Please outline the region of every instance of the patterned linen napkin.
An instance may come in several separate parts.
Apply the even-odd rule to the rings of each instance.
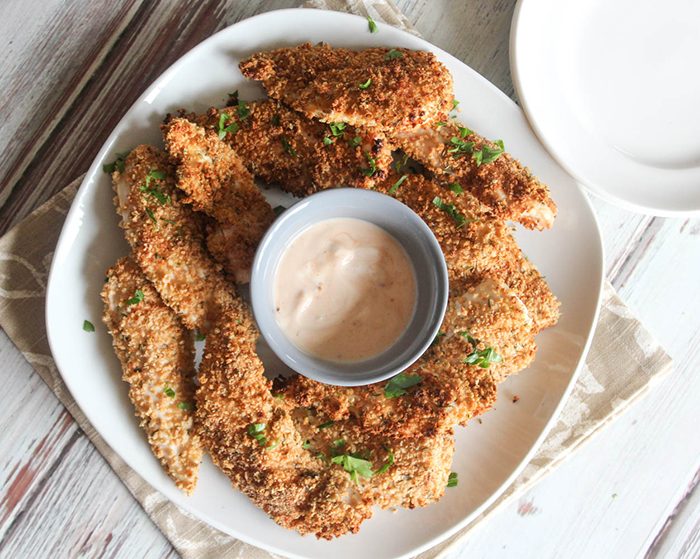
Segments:
[[[0,239],[0,325],[69,411],[83,430],[155,523],[185,559],[229,559],[233,558],[268,559],[276,556],[227,535],[193,517],[153,489],[118,456],[100,437],[78,407],[63,382],[50,353],[45,330],[45,295],[50,263],[65,217],[83,177],[72,183]],[[671,359],[626,307],[610,284],[606,284],[594,340],[579,379],[558,421],[535,456],[508,490],[477,519],[447,540],[418,556],[422,559],[442,558],[478,524],[521,495],[556,467],[599,430],[627,409],[672,369]],[[394,25],[417,35],[402,13],[387,0],[312,0],[305,7],[352,12]]]

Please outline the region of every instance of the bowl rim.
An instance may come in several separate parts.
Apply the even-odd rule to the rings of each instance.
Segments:
[[[441,326],[448,303],[449,287],[448,270],[441,247],[430,227],[410,208],[389,195],[372,190],[347,187],[340,187],[315,193],[300,200],[280,214],[264,236],[257,249],[251,270],[250,289],[252,311],[260,332],[270,348],[280,360],[297,373],[322,383],[340,386],[359,386],[371,384],[391,378],[408,368],[419,359],[431,345]],[[290,220],[299,218],[299,214],[312,213],[319,205],[326,206],[342,201],[362,211],[361,201],[366,202],[368,198],[374,198],[404,219],[396,219],[397,227],[425,248],[425,256],[433,266],[433,281],[435,302],[423,319],[416,318],[421,296],[425,297],[428,291],[420,288],[420,278],[414,256],[401,239],[387,231],[406,252],[413,267],[417,291],[414,313],[407,326],[407,330],[419,319],[422,330],[418,343],[411,343],[398,362],[395,347],[403,341],[403,335],[391,346],[376,356],[357,362],[334,362],[315,357],[303,351],[287,338],[275,318],[269,288],[282,256],[292,241],[311,227],[328,219],[354,218],[366,221],[386,230],[382,225],[373,221],[372,216],[340,215],[302,220],[290,235],[283,236],[279,233]],[[362,373],[350,371],[354,368],[361,369]],[[370,367],[369,373],[362,367]]]

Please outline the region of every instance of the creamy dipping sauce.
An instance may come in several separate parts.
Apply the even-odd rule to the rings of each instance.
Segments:
[[[274,300],[277,320],[284,333],[301,351],[326,360],[345,362],[364,360],[379,354],[394,344],[405,330],[412,317],[416,301],[416,278],[411,261],[403,248],[394,237],[381,228],[364,220],[349,218],[335,218],[322,221],[312,226],[296,238],[282,255],[274,277]]]

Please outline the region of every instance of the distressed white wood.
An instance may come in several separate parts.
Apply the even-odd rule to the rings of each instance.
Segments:
[[[676,360],[676,371],[647,397],[521,499],[473,533],[452,558],[485,557],[697,557],[700,553],[700,490],[696,490],[700,468],[700,375],[697,370],[700,362],[700,220],[665,220],[636,215],[596,199],[592,200],[605,237],[606,269],[623,297]],[[51,393],[7,339],[0,332],[0,382],[6,394],[0,416],[0,557],[92,556],[161,558],[177,555]],[[87,60],[109,59],[110,46],[119,40],[119,25],[114,26],[114,13],[126,14],[119,20],[127,30],[132,19],[140,22],[134,45],[123,46],[123,53],[135,52],[152,44],[168,13],[187,4],[183,1],[145,7],[144,3],[91,2],[78,0],[71,5],[20,0],[0,6],[0,40],[6,49],[0,54],[0,84],[22,84],[22,103],[11,103],[17,114],[0,116],[0,139],[9,158],[0,169],[1,203],[18,177],[7,171],[25,148],[20,168],[32,168],[30,158],[41,147],[62,156],[43,168],[56,173],[72,155],[70,139],[80,137],[80,130],[49,134],[62,114],[71,114],[77,129],[100,116],[97,108],[70,107],[72,99],[83,99],[93,67]],[[467,3],[420,0],[400,0],[396,3],[426,38],[466,62],[508,94],[513,93],[508,64],[508,32],[515,0],[471,0]],[[202,19],[213,18],[212,30],[262,11],[295,4],[294,0],[221,2],[209,13],[197,12]],[[114,75],[103,77],[105,90],[89,96],[98,108],[119,90],[120,79],[139,70],[127,60],[110,60]],[[28,212],[53,189],[50,173],[44,173],[13,209],[13,220]],[[40,115],[48,123],[38,131],[21,123],[30,122],[32,111],[45,108],[57,86],[70,82],[57,106]],[[36,51],[37,40],[61,38],[56,52]],[[188,31],[185,21],[171,32],[178,34]]]

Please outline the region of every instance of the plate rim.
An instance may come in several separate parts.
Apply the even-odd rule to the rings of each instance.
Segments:
[[[599,183],[589,180],[582,171],[578,170],[562,157],[541,126],[536,114],[532,109],[529,96],[524,90],[521,78],[522,72],[521,67],[522,63],[518,45],[522,38],[524,25],[521,19],[521,15],[525,5],[529,6],[532,2],[525,0],[518,0],[512,17],[509,38],[509,47],[510,71],[515,91],[520,105],[538,139],[555,161],[583,188],[607,202],[627,210],[648,215],[660,217],[695,217],[700,216],[700,197],[697,201],[695,209],[677,210],[636,202],[616,195],[612,193]]]
[[[289,8],[261,13],[241,20],[220,30],[193,47],[179,58],[152,81],[115,126],[95,157],[82,182],[67,214],[54,253],[47,281],[45,316],[49,347],[62,379],[79,408],[83,411],[75,394],[75,381],[71,382],[63,373],[61,365],[55,355],[56,342],[49,326],[51,305],[49,301],[54,299],[57,287],[54,278],[57,272],[61,246],[65,251],[65,239],[69,234],[70,225],[75,219],[75,214],[81,211],[82,202],[95,178],[105,157],[110,151],[118,137],[118,131],[136,108],[175,73],[200,48],[221,33],[249,20],[280,16],[285,13],[299,14],[300,8]],[[597,291],[595,307],[591,320],[591,326],[579,360],[569,382],[551,416],[538,437],[519,464],[502,484],[482,503],[455,525],[424,543],[403,554],[394,556],[398,559],[411,557],[439,544],[469,524],[503,494],[530,461],[558,419],[576,383],[584,364],[594,336],[599,316],[604,289],[604,246],[597,216],[589,199],[578,184],[577,186],[595,225],[595,244],[599,250],[600,260],[595,263],[600,267],[596,283]],[[103,432],[93,425],[87,413],[83,412],[93,428],[110,448],[136,473],[156,491],[175,504],[209,525],[240,540],[260,548],[289,557],[304,559],[301,555],[271,545],[228,526],[223,525],[200,510],[188,504],[186,498],[178,497],[181,503],[159,491],[160,481],[142,473],[133,465],[131,460],[116,451],[110,442],[118,435]],[[392,29],[429,45],[435,52],[460,64],[473,74],[474,78],[486,82],[494,95],[499,95],[521,111],[510,97],[469,66],[449,53],[424,39],[382,22],[377,22],[378,26]],[[355,14],[323,10],[326,16],[356,20],[366,18]]]

